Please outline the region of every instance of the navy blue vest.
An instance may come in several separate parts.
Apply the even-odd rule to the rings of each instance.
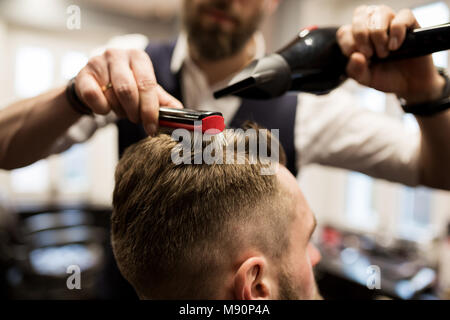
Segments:
[[[287,94],[281,97],[269,100],[255,100],[243,99],[242,103],[231,122],[229,127],[236,128],[241,127],[244,122],[248,120],[256,123],[268,129],[279,129],[280,141],[285,151],[287,159],[287,167],[295,176],[297,172],[296,163],[296,154],[294,142],[294,137],[295,121],[297,106],[297,96]],[[180,72],[173,74],[170,69],[171,60],[175,44],[152,44],[147,46],[146,51],[151,58],[158,83],[170,94],[183,102],[180,77]],[[136,125],[127,120],[123,119],[117,122],[119,133],[119,154],[121,156],[126,148],[132,144],[148,136],[141,125]]]

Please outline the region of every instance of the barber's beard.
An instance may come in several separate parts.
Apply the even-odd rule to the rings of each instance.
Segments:
[[[188,36],[188,40],[194,47],[196,52],[200,57],[209,61],[216,61],[233,56],[243,49],[245,45],[251,38],[257,29],[263,17],[262,11],[256,12],[250,19],[244,20],[237,14],[233,12],[229,1],[218,1],[213,4],[208,4],[200,5],[196,8],[189,7],[189,1],[186,1],[183,13],[183,22]],[[203,11],[214,8],[225,12],[235,23],[234,27],[230,30],[226,30],[219,24],[205,26],[201,16]]]
[[[293,286],[293,278],[287,271],[283,270],[280,274],[278,279],[279,283],[279,294],[278,299],[281,300],[324,300],[320,293],[317,286],[315,279],[313,285],[313,293],[307,297],[303,296],[299,293],[299,289]]]

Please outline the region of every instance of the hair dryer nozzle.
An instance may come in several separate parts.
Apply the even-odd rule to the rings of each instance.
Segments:
[[[238,96],[255,99],[270,99],[281,95],[291,88],[291,70],[285,59],[280,54],[272,54],[261,59],[254,61],[232,79],[227,87],[214,93],[214,98],[220,98],[224,96],[232,94]]]

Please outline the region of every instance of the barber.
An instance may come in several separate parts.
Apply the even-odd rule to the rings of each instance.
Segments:
[[[261,20],[272,13],[278,5],[278,0],[224,1],[202,0],[185,0],[183,18],[185,30],[180,36],[174,48],[164,46],[153,48],[142,45],[136,49],[108,49],[102,55],[93,57],[67,87],[59,88],[34,98],[18,102],[0,112],[0,168],[11,169],[30,164],[51,154],[62,151],[74,143],[86,140],[98,127],[125,117],[129,122],[126,127],[142,125],[143,131],[153,136],[157,130],[158,108],[164,106],[179,108],[183,105],[172,95],[177,95],[188,108],[200,107],[219,110],[229,119],[240,111],[238,98],[230,97],[216,101],[202,96],[205,92],[209,95],[250,62],[264,54],[264,45],[257,28]],[[447,144],[450,133],[450,112],[444,112],[428,118],[417,117],[421,135],[412,139],[401,126],[385,116],[375,115],[353,107],[350,102],[343,108],[332,94],[327,97],[312,97],[300,93],[291,117],[285,117],[286,128],[279,128],[293,131],[287,144],[294,146],[295,170],[308,163],[317,163],[359,171],[373,176],[411,185],[420,184],[450,190],[450,149]],[[347,70],[348,75],[363,85],[402,97],[408,105],[435,102],[447,95],[448,81],[435,67],[431,56],[370,66],[369,61],[372,56],[384,57],[400,47],[405,38],[406,31],[420,26],[410,10],[403,10],[397,13],[387,6],[362,6],[355,11],[352,24],[341,27],[338,32],[338,40],[343,52],[350,58]],[[160,81],[165,75],[174,78],[182,88],[174,91],[165,82],[163,90]],[[155,69],[168,62],[159,58],[170,55],[170,67],[155,74]],[[278,103],[284,103],[287,99],[272,103],[273,119],[277,119]],[[71,126],[83,133],[81,139],[67,133]],[[210,30],[220,30],[213,37]],[[289,128],[292,117],[296,119]]]

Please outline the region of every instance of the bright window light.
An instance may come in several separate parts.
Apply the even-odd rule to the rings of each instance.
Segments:
[[[88,158],[87,149],[86,145],[75,145],[67,151],[61,155],[62,165],[62,174],[60,177],[60,183],[59,187],[62,192],[66,193],[70,193],[85,192],[88,188],[89,184],[88,167]]]
[[[349,224],[354,227],[372,231],[376,229],[379,217],[374,205],[374,198],[375,194],[374,189],[374,179],[366,175],[355,172],[348,173],[346,191],[346,218]],[[385,93],[368,88],[359,88],[356,94],[358,100],[358,104],[364,108],[376,112],[384,112],[386,108],[386,95]]]
[[[432,194],[430,190],[425,188],[417,188],[417,189],[405,187],[402,191],[402,202],[401,204],[402,208],[400,218],[400,223],[398,223],[398,232],[399,236],[406,239],[419,241],[423,239],[427,239],[429,235],[431,219],[430,215],[432,202]]]
[[[348,174],[346,198],[346,216],[348,223],[354,227],[370,230],[375,230],[378,223],[378,214],[374,208],[373,201],[374,198],[373,193],[374,179],[360,173],[353,172]]]
[[[53,61],[53,56],[49,49],[38,47],[24,46],[17,49],[16,53],[15,76],[15,92],[16,96],[23,98],[31,97],[39,94],[51,88],[53,81],[54,68]],[[27,167],[15,170],[11,172],[11,186],[13,191],[17,193],[42,193],[47,191],[49,187],[49,170],[47,161],[44,160]]]
[[[417,20],[422,27],[427,27],[436,25],[441,24],[448,23],[449,15],[449,9],[447,5],[443,2],[436,2],[421,6],[414,9],[413,8],[413,12]]]
[[[433,3],[419,7],[413,10],[415,16],[419,23],[423,27],[427,27],[447,23],[449,22],[450,12],[448,6],[443,2],[437,2]],[[448,51],[444,51],[433,54],[434,61],[437,66],[447,68],[448,66]]]
[[[431,226],[432,190],[425,188],[414,188],[404,187],[401,191],[400,213],[397,231],[400,237],[412,240],[420,241],[428,236]],[[448,6],[442,2],[436,2],[419,7],[413,10],[413,12],[421,26],[426,27],[446,23],[449,21],[450,13]],[[434,61],[437,66],[448,68],[448,51],[433,54]],[[403,120],[407,128],[418,132],[420,129],[414,116],[410,115],[404,115]]]
[[[31,97],[39,94],[51,88],[53,81],[54,69],[52,53],[48,49],[37,47],[33,47],[25,46],[18,49],[16,54],[15,75],[15,93],[18,97],[25,98]]]
[[[13,170],[11,173],[11,187],[15,193],[42,193],[48,190],[49,186],[49,174],[48,161],[43,160],[24,168]]]
[[[87,165],[88,161],[86,145],[75,145],[63,154],[61,155],[62,165],[62,174],[59,178],[59,188],[65,193],[73,193],[86,191],[89,182]],[[69,51],[63,55],[61,62],[61,75],[63,79],[68,80],[76,76],[81,69],[85,66],[88,61],[88,57],[85,53],[77,51]]]
[[[62,58],[61,65],[61,75],[66,81],[76,76],[81,69],[85,66],[88,61],[88,56],[82,52],[74,51],[70,51],[65,54]]]

